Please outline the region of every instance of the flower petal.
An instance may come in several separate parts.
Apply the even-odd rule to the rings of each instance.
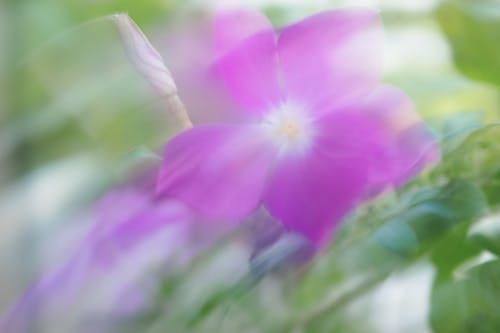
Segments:
[[[264,31],[271,32],[273,28],[266,16],[259,12],[248,10],[231,10],[218,12],[214,20],[214,40],[216,52],[217,55],[221,55],[235,47],[247,38]]]
[[[399,185],[416,174],[426,165],[439,160],[439,149],[429,130],[422,121],[409,97],[397,88],[389,86],[381,86],[368,95],[356,109],[365,113],[376,121],[389,140],[384,148],[385,159],[380,159],[378,165],[373,165],[372,183],[382,185]]]
[[[276,43],[274,32],[272,29],[265,29],[245,39],[236,46],[224,54],[214,63],[213,70],[214,78],[220,80],[231,96],[243,109],[251,115],[258,116],[276,102],[280,99],[280,90],[278,82]]]
[[[85,230],[83,236],[60,251],[63,258],[57,260],[55,266],[46,270],[0,318],[0,332],[27,332],[33,324],[33,315],[40,319],[70,314],[64,324],[69,328],[81,324],[91,314],[100,313],[109,316],[115,305],[115,298],[119,296],[124,285],[137,282],[138,278],[160,263],[170,262],[177,252],[192,252],[192,244],[187,242],[187,235],[192,222],[191,215],[183,205],[171,200],[153,202],[151,192],[141,191],[136,186],[132,185],[125,188],[117,189],[106,195],[96,209],[96,215],[91,214],[90,219],[84,221],[92,224],[89,230]]]
[[[159,43],[176,80],[180,96],[188,111],[191,121],[196,124],[217,123],[240,123],[258,115],[260,111],[279,97],[279,92],[276,59],[276,37],[271,25],[264,15],[256,12],[239,10],[219,13],[214,19],[203,20],[179,27],[165,36],[164,41]]]
[[[163,35],[163,40],[158,43],[175,78],[180,97],[185,105],[190,118],[194,124],[202,124],[218,122],[234,122],[241,121],[242,115],[234,113],[235,104],[220,80],[214,77],[211,67],[216,59],[214,49],[212,32],[213,20],[202,19],[195,22],[189,22],[176,27]]]
[[[120,259],[148,241],[173,225],[177,225],[184,229],[194,220],[192,215],[185,206],[174,200],[153,200],[153,193],[143,192],[133,188],[117,189],[106,196],[99,207],[96,227],[84,243],[83,247],[92,248],[96,266],[111,266],[115,260]],[[140,210],[136,210],[137,202],[142,202]]]
[[[274,172],[270,179],[264,198],[264,202],[273,216],[281,221],[286,227],[303,235],[316,245],[321,245],[327,240],[332,230],[343,216],[365,195],[372,159],[376,158],[382,147],[379,130],[373,121],[361,114],[353,112],[336,112],[318,121],[314,147],[305,155],[285,156],[277,162]]]
[[[383,39],[381,25],[377,14],[371,10],[346,9],[326,12],[315,15],[305,19],[284,29],[279,36],[278,43],[279,62],[282,70],[284,91],[293,98],[299,98],[305,103],[309,103],[316,107],[319,103],[332,102],[336,105],[341,105],[353,100],[366,93],[376,86],[380,79],[382,67],[382,55],[380,50]]]
[[[340,160],[334,163],[329,159],[319,154],[307,159],[283,162],[278,163],[275,172],[271,178],[269,185],[264,197],[264,201],[270,212],[288,228],[301,234],[317,246],[324,243],[330,235],[331,231],[343,215],[349,211],[355,202],[359,199],[365,179],[365,168],[359,164],[352,165],[346,161]]]
[[[161,167],[157,189],[159,194],[180,199],[206,217],[232,220],[244,217],[258,206],[263,188],[267,178],[269,165],[275,154],[274,148],[264,141],[260,128],[256,126],[222,125],[206,125],[196,127],[182,133],[170,140],[165,149],[163,165]]]

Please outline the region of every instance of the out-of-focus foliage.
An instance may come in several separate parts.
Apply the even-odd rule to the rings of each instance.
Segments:
[[[373,317],[395,316],[384,308],[363,307],[373,291],[391,276],[423,263],[434,275],[426,316],[434,333],[500,332],[500,265],[497,258],[500,253],[500,124],[500,4],[495,0],[445,0],[433,11],[408,14],[389,8],[382,12],[389,36],[403,32],[403,39],[423,31],[429,32],[449,48],[459,73],[447,62],[432,65],[404,63],[385,76],[410,94],[440,140],[443,156],[440,164],[397,191],[389,191],[361,207],[348,218],[331,245],[304,267],[277,267],[259,281],[255,279],[248,260],[231,240],[219,244],[182,270],[166,274],[155,272],[162,282],[145,310],[122,321],[119,332],[292,332],[390,332],[374,324]],[[53,230],[71,224],[70,213],[76,214],[125,171],[155,157],[154,153],[177,129],[162,104],[127,61],[112,23],[105,19],[93,19],[117,12],[128,12],[147,33],[157,34],[170,19],[185,8],[180,1],[153,0],[147,1],[27,1],[9,0],[0,6],[6,12],[4,26],[9,45],[3,58],[2,81],[8,82],[1,117],[0,139],[1,231],[5,241],[0,249],[1,270],[0,281],[7,294],[0,301],[2,306],[13,300],[37,269],[38,252]],[[62,185],[53,180],[76,184],[71,193],[61,192],[73,202],[70,211],[59,209],[45,219],[40,217],[38,206],[41,196],[30,196],[45,179],[52,188]],[[288,5],[265,6],[275,22],[287,22]],[[86,178],[64,163],[80,157],[91,161]],[[437,45],[412,45],[432,56]],[[75,177],[63,178],[62,165]],[[408,328],[408,332],[425,333],[425,329]],[[40,191],[48,197],[47,186]]]
[[[498,254],[496,247],[498,239],[495,230],[484,226],[484,222],[476,222],[477,226],[470,227],[471,221],[449,233],[438,245],[431,255],[432,260],[436,267],[437,273],[432,291],[431,323],[435,332],[495,332],[499,329],[498,302],[494,301],[498,296],[498,260],[484,263],[477,261],[477,255],[483,251],[488,251],[492,254]],[[500,133],[498,125],[490,125],[476,131],[468,136],[459,148],[455,150],[450,158],[443,163],[442,167],[450,173],[473,179],[482,191],[490,209],[496,212],[498,205],[498,172],[500,164],[494,156],[498,156],[498,146],[494,143],[499,137]],[[471,197],[467,199],[469,205],[474,202]]]
[[[500,11],[498,1],[494,0],[456,0],[444,2],[437,12],[437,17],[441,27],[449,39],[453,50],[453,54],[456,65],[464,74],[474,79],[500,86],[500,36],[497,31],[500,31]]]
[[[500,329],[500,325],[498,297],[500,296],[500,287],[499,283],[500,275],[500,263],[497,259],[476,266],[470,269],[461,276],[456,278],[437,280],[433,288],[432,307],[431,320],[434,332],[440,333],[485,332],[498,332]]]
[[[90,1],[72,2],[55,0],[38,2],[28,1],[10,1],[3,5],[7,12],[8,38],[9,46],[6,50],[5,59],[7,64],[5,71],[9,84],[7,88],[7,110],[2,122],[10,124],[3,132],[5,154],[12,154],[19,158],[13,159],[17,164],[9,169],[18,174],[73,153],[87,151],[100,151],[105,156],[118,158],[137,146],[146,145],[157,148],[168,135],[168,119],[160,111],[164,105],[158,105],[160,101],[152,99],[148,90],[133,70],[125,57],[114,26],[111,21],[103,17],[118,12],[129,12],[139,22],[143,24],[155,22],[160,19],[167,19],[171,8],[176,3],[172,1],[144,1],[139,6],[133,1]]]

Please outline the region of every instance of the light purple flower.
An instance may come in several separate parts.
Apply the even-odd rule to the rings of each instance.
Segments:
[[[300,233],[316,245],[323,245],[340,219],[361,200],[387,187],[401,184],[419,171],[424,164],[437,159],[437,150],[431,137],[415,112],[408,97],[396,88],[381,84],[382,54],[382,30],[378,15],[370,10],[344,9],[317,14],[276,32],[264,16],[258,13],[243,11],[224,13],[216,18],[214,28],[214,42],[213,61],[207,73],[200,73],[200,80],[208,78],[210,87],[222,87],[231,99],[218,122],[198,125],[175,136],[166,145],[157,188],[159,195],[180,199],[203,216],[237,222],[262,205],[289,230]]]
[[[199,228],[198,220],[186,206],[176,200],[164,200],[154,197],[154,180],[158,176],[156,168],[111,191],[102,198],[87,218],[82,221],[89,225],[77,239],[63,248],[64,252],[52,267],[44,269],[40,278],[36,280],[10,309],[0,316],[0,332],[27,332],[31,326],[57,323],[59,328],[68,327],[68,331],[74,331],[76,326],[85,325],[86,320],[102,316],[111,321],[111,316],[124,310],[130,311],[136,306],[141,306],[136,298],[119,299],[127,292],[142,287],[143,296],[149,295],[144,285],[153,285],[150,289],[154,288],[155,277],[150,275],[149,284],[144,281],[147,273],[163,267],[180,267],[186,264],[202,249],[212,244],[224,232],[221,227],[204,233],[204,238],[200,240],[198,236]],[[62,315],[65,319],[51,320]],[[58,235],[53,235],[55,241]]]

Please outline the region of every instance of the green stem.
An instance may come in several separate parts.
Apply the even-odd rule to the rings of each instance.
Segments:
[[[326,316],[331,314],[343,307],[349,304],[381,282],[389,275],[382,273],[370,277],[360,282],[340,293],[332,294],[328,295],[319,305],[298,318],[287,323],[282,331],[284,333],[292,332],[297,333],[308,332],[308,326],[314,322],[321,319]]]

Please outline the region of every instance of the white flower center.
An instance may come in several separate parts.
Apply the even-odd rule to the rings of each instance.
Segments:
[[[290,101],[286,101],[270,109],[262,120],[263,128],[271,140],[279,149],[281,153],[291,153],[289,152],[301,153],[310,147],[314,133],[311,119],[308,115],[304,106]]]

